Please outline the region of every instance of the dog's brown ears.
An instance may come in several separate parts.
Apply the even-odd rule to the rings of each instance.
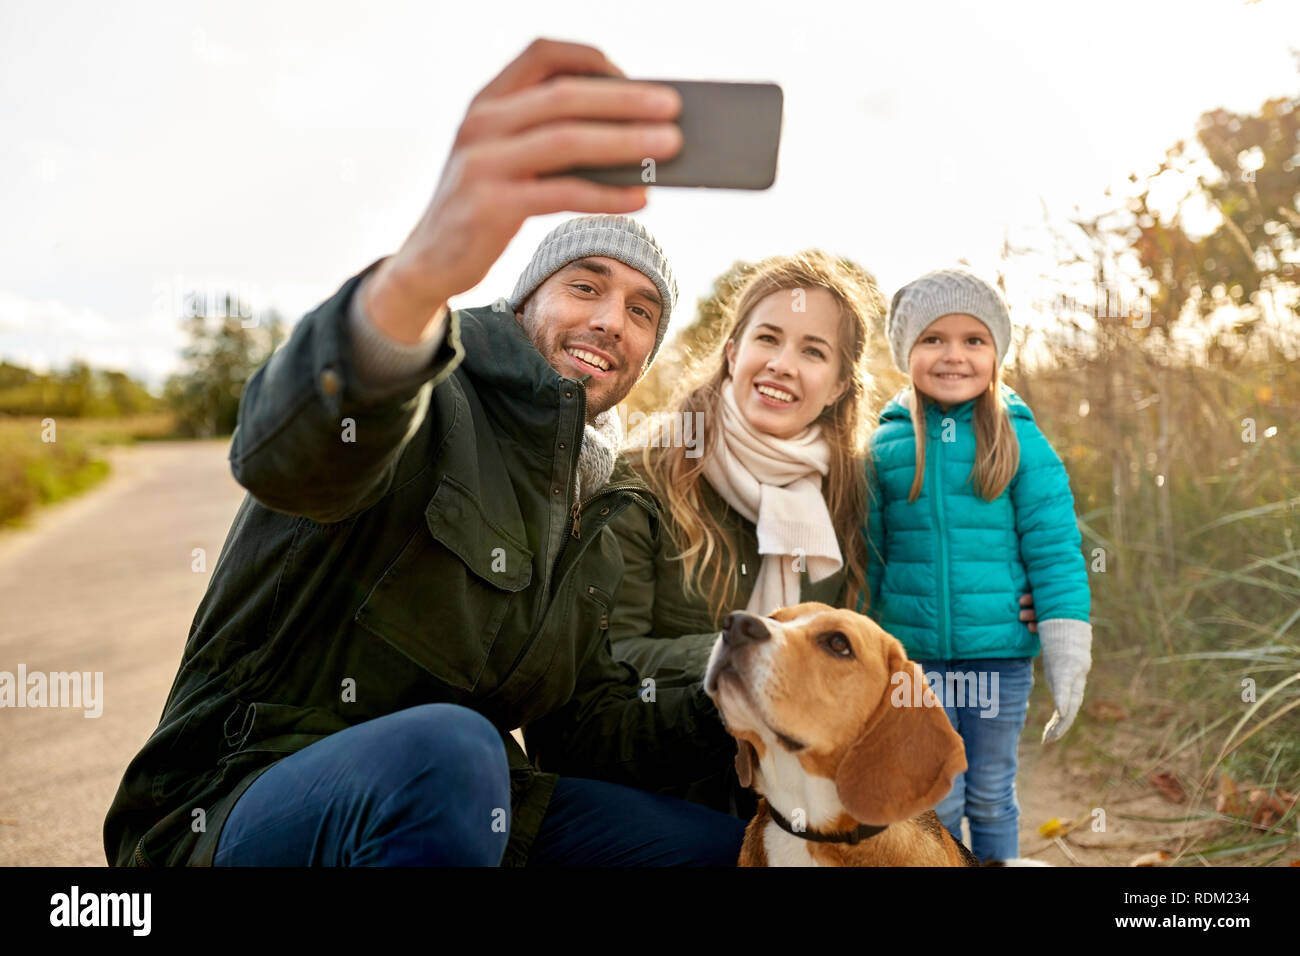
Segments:
[[[967,767],[962,739],[953,728],[940,703],[926,683],[920,666],[908,660],[899,640],[887,636],[888,681],[882,699],[861,733],[840,761],[835,778],[838,795],[846,810],[863,824],[882,826],[912,817],[936,805],[951,788],[954,777]],[[916,701],[917,681],[922,692],[920,706]]]
[[[737,754],[735,760],[735,765],[739,782],[744,787],[748,788],[752,786],[754,765],[758,762],[756,751],[752,744],[745,740],[737,738]]]

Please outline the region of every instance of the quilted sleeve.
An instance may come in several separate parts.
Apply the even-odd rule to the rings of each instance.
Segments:
[[[1020,466],[1010,488],[1021,558],[1026,570],[1038,620],[1069,619],[1088,622],[1090,609],[1089,583],[1068,475],[1063,463],[1046,438],[1033,422],[1017,419],[1016,423],[1020,449]]]

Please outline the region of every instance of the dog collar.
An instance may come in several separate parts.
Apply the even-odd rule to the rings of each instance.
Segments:
[[[807,830],[795,831],[787,819],[783,816],[769,803],[768,808],[770,815],[780,828],[799,838],[815,842],[856,844],[864,840],[874,836],[885,830],[887,826],[879,826],[860,824],[855,830],[830,834]]]

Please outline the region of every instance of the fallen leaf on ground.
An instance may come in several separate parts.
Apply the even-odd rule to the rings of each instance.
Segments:
[[[1133,860],[1130,866],[1135,867],[1149,867],[1162,866],[1169,857],[1169,855],[1166,851],[1157,850],[1142,855]]]
[[[1093,700],[1089,706],[1088,711],[1094,718],[1111,721],[1120,721],[1128,719],[1129,714],[1124,708],[1116,704],[1103,700]]]
[[[1217,813],[1234,816],[1239,816],[1242,811],[1240,794],[1235,784],[1229,776],[1225,774],[1221,776],[1219,793],[1216,799],[1215,809]]]
[[[1286,814],[1288,807],[1278,795],[1259,789],[1254,789],[1249,792],[1248,803],[1253,809],[1250,816],[1251,825],[1263,829],[1270,829]]]
[[[1045,838],[1051,839],[1064,835],[1069,832],[1073,827],[1072,823],[1068,821],[1063,822],[1059,817],[1053,817],[1048,820],[1038,827],[1038,833]]]
[[[1186,798],[1185,790],[1174,774],[1170,772],[1151,773],[1146,779],[1159,790],[1164,797],[1174,803],[1183,803]]]

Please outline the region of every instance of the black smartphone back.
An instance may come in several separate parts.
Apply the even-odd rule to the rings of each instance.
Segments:
[[[699,81],[644,80],[676,87],[682,98],[682,110],[676,121],[684,135],[682,149],[670,160],[657,162],[648,158],[639,165],[576,169],[569,172],[603,184],[711,187],[762,190],[771,186],[775,178],[781,131],[783,96],[780,86],[769,83],[734,83]]]

